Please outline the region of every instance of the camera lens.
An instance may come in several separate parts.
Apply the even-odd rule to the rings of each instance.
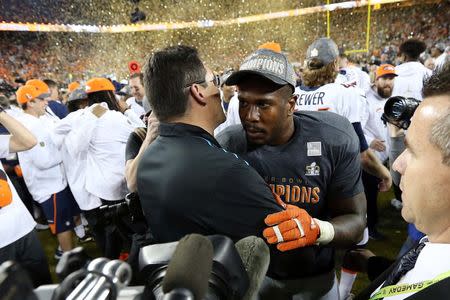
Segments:
[[[393,104],[391,110],[391,117],[394,119],[400,119],[401,116],[404,111],[404,103],[400,102],[397,102]]]
[[[409,126],[413,115],[420,102],[419,100],[412,98],[407,98],[400,96],[396,96],[388,99],[386,103],[384,108],[384,112],[381,118],[383,121],[394,125],[400,128],[407,129]]]

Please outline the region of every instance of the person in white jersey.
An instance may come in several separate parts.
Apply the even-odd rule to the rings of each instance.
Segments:
[[[417,39],[409,39],[401,44],[399,48],[399,57],[403,63],[397,66],[396,67],[396,74],[399,75],[395,78],[392,96],[412,97],[418,100],[422,100],[422,89],[424,80],[431,75],[432,71],[425,67],[419,60],[420,54],[426,50],[426,46],[424,42]]]
[[[392,184],[392,179],[389,171],[368,146],[363,132],[361,123],[366,118],[363,114],[362,105],[366,105],[366,100],[361,89],[357,89],[352,85],[347,85],[335,83],[339,68],[338,61],[338,48],[333,40],[326,38],[319,38],[310,45],[307,50],[305,67],[302,73],[302,85],[296,88],[295,93],[298,97],[296,103],[296,110],[325,111],[333,112],[345,117],[351,122],[360,142],[361,165],[364,171],[374,176],[380,180],[378,187],[380,191],[385,191],[389,190]],[[341,295],[347,293],[353,284],[357,274],[347,269],[344,258],[344,262],[339,289]],[[368,231],[365,230],[364,236],[358,245],[364,245],[368,239]]]
[[[47,260],[40,242],[34,229],[36,224],[31,215],[23,203],[14,187],[3,168],[2,164],[0,164],[0,241],[0,265],[6,261],[11,260],[15,261],[21,264],[29,274],[35,287],[44,284],[52,283]],[[0,108],[0,122],[10,133],[10,135],[0,135],[0,157],[4,158],[12,153],[29,150],[37,144],[37,140],[32,133],[16,120]]]
[[[386,163],[389,155],[389,140],[388,129],[381,119],[387,99],[391,96],[396,75],[394,66],[387,64],[383,64],[378,67],[376,71],[376,79],[374,84],[367,94],[367,107],[368,117],[363,128],[364,134],[370,149],[374,152],[383,163]],[[367,203],[367,224],[369,232],[369,236],[374,239],[382,239],[383,237],[378,231],[376,226],[378,222],[377,202],[378,192],[378,187],[379,179],[363,171],[363,181]]]
[[[135,128],[144,126],[144,124],[134,112],[125,104],[116,100],[114,93],[114,85],[107,78],[92,78],[86,84],[86,90],[89,106],[79,112],[75,122],[66,140],[70,140],[70,151],[72,156],[86,155],[84,188],[91,195],[99,199],[103,205],[112,205],[122,203],[128,191],[125,179],[125,149],[128,138]],[[99,208],[95,207],[84,213],[93,231],[95,239],[105,257],[112,258],[118,258],[124,242],[118,228],[113,224],[109,223],[99,215]]]
[[[69,188],[65,174],[60,151],[52,141],[51,136],[52,127],[49,127],[49,123],[38,118],[46,114],[47,100],[41,98],[40,92],[33,85],[26,85],[19,88],[16,93],[18,103],[20,103],[25,113],[19,118],[23,125],[35,135],[38,141],[37,145],[29,150],[18,153],[18,157],[22,170],[24,179],[30,193],[35,201],[40,203],[52,233],[56,235],[60,246],[63,252],[73,249],[72,234],[72,229],[75,227],[74,218],[79,215],[79,208]]]
[[[338,71],[338,49],[333,40],[326,38],[320,38],[312,43],[308,48],[306,65],[302,73],[302,85],[296,88],[295,93],[298,97],[296,104],[296,110],[327,111],[334,112],[347,118],[352,124],[360,140],[360,147],[362,167],[367,172],[381,179],[380,186],[380,190],[384,191],[389,190],[391,183],[391,177],[388,169],[382,165],[380,161],[369,148],[364,136],[361,125],[361,110],[360,106],[364,103],[360,93],[353,89],[334,82]]]
[[[434,59],[434,71],[438,70],[442,68],[446,62],[448,54],[447,53],[445,43],[441,42],[437,42],[439,43],[434,44],[432,48],[431,49],[431,55]]]
[[[129,108],[133,110],[138,116],[142,116],[151,109],[145,95],[145,90],[143,86],[143,77],[142,73],[133,73],[130,77],[129,82],[129,86],[131,90],[132,97],[128,98],[126,102],[129,106]]]

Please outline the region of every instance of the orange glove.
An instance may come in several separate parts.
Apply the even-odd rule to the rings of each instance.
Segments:
[[[287,205],[287,207],[284,211],[268,215],[265,219],[266,225],[271,226],[263,230],[263,235],[269,244],[273,244],[277,243],[278,250],[282,251],[286,251],[315,244],[320,234],[320,230],[318,225],[316,222],[305,210],[293,205]]]

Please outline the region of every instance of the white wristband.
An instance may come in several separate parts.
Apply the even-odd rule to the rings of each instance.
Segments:
[[[317,240],[316,242],[319,244],[324,245],[329,243],[333,240],[335,233],[334,227],[333,226],[330,222],[324,221],[314,218],[316,222],[320,229],[320,235]]]

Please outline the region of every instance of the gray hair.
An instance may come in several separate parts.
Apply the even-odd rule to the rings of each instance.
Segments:
[[[439,148],[442,154],[442,161],[445,165],[450,166],[450,108],[448,108],[444,114],[439,118],[435,121],[431,128],[430,140],[432,144],[433,144]]]
[[[450,107],[432,124],[431,128],[430,139],[431,143],[438,147],[441,151],[443,158],[443,163],[450,166]],[[450,62],[448,60],[442,68],[435,72],[429,77],[424,80],[423,94],[424,98],[439,96],[444,96],[450,103]]]

